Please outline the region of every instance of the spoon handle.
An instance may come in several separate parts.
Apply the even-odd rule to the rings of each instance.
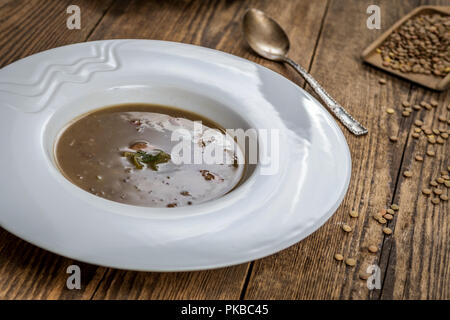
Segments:
[[[347,129],[357,136],[367,134],[368,130],[363,126],[348,113],[340,104],[336,102],[310,74],[302,67],[292,60],[287,57],[283,60],[294,68],[308,83],[317,94],[325,103],[328,107],[331,112],[336,116]]]

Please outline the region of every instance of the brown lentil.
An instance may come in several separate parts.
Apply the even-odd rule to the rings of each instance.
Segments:
[[[396,111],[395,110],[391,108],[387,108],[386,111],[388,114],[392,114]]]
[[[352,229],[349,225],[346,224],[342,225],[343,232],[344,231],[348,233],[352,231]]]
[[[390,136],[389,138],[391,142],[397,142],[398,140],[399,139],[395,136]]]
[[[356,218],[359,216],[358,212],[354,210],[352,210],[349,214],[351,217]]]
[[[388,235],[392,234],[392,229],[391,229],[387,227],[383,228],[383,234],[384,232],[387,236]]]
[[[440,189],[435,188],[433,191],[436,195],[440,195],[444,192]]]
[[[345,261],[345,262],[348,266],[352,266],[352,267],[356,265],[356,260],[352,258],[347,258]]]
[[[391,219],[392,221],[393,217],[391,214],[388,214],[384,215],[384,217],[385,219],[390,221]]]
[[[426,188],[422,190],[422,193],[425,195],[431,195],[432,191],[431,189]]]
[[[378,247],[374,245],[370,245],[368,248],[368,251],[372,253],[376,253],[378,251]]]
[[[448,196],[443,194],[441,196],[440,194],[440,199],[444,201],[448,201]]]
[[[398,211],[399,210],[399,206],[396,204],[392,204],[391,207],[391,209],[395,210],[393,211]]]
[[[412,177],[412,172],[410,171],[405,171],[403,174],[404,176],[408,178],[411,177]]]
[[[335,260],[340,261],[342,261],[344,258],[342,254],[337,253],[337,254],[334,255]]]
[[[381,224],[386,224],[387,222],[387,220],[383,217],[382,217],[378,219],[378,222]]]
[[[368,279],[370,275],[366,273],[360,273],[360,274],[359,276],[361,280],[366,280]]]
[[[432,201],[431,202],[436,205],[440,203],[440,199],[438,198],[434,198],[430,200]]]
[[[420,162],[423,161],[423,157],[419,155],[416,155],[415,158],[415,160]]]

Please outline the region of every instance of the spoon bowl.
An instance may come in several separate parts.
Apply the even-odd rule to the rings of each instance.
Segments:
[[[270,60],[278,61],[282,61],[286,58],[290,45],[288,37],[282,28],[278,24],[277,22],[266,15],[262,11],[255,9],[249,9],[245,14],[243,20],[244,37],[251,48],[260,55]]]

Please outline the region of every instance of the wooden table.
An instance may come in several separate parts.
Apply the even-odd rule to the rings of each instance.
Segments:
[[[292,70],[282,65],[264,60],[252,54],[242,40],[240,22],[247,7],[256,7],[276,18],[287,31],[292,43],[291,57],[307,68],[353,115],[369,128],[369,136],[355,137],[343,130],[351,150],[353,169],[349,190],[339,209],[325,225],[302,242],[269,257],[241,265],[209,271],[182,273],[148,273],[123,271],[81,263],[39,249],[0,229],[0,298],[5,299],[402,299],[450,299],[450,216],[448,201],[435,206],[420,193],[430,180],[450,165],[448,140],[442,145],[434,145],[435,157],[426,157],[423,162],[414,161],[415,154],[424,155],[427,145],[425,139],[415,140],[410,135],[415,119],[422,119],[429,127],[450,128],[448,124],[437,121],[440,114],[450,118],[450,94],[432,92],[363,64],[359,57],[363,49],[398,19],[420,4],[450,5],[449,0],[417,1],[336,0],[228,1],[178,1],[61,0],[39,1],[0,0],[0,67],[32,54],[58,46],[92,40],[120,38],[160,39],[194,44],[217,49],[254,61],[280,73],[305,88],[304,81]],[[378,223],[372,218],[373,214],[393,203],[399,204],[400,209],[388,226],[394,230],[393,236],[384,236]],[[439,101],[439,107],[429,111],[414,112],[407,118],[401,116],[401,101],[407,100],[413,103],[432,99]],[[370,290],[359,276],[371,263],[381,267],[381,289]],[[73,3],[81,7],[81,30],[67,30],[66,25],[66,8]],[[80,265],[82,272],[82,290],[68,290],[66,268],[73,264]],[[369,30],[366,26],[367,8],[372,3],[381,7],[382,30]],[[357,258],[357,265],[353,268],[332,259],[336,252]],[[342,222],[350,224],[354,230],[348,234],[341,231]],[[371,244],[379,246],[377,254],[368,253],[367,246]],[[405,178],[401,173],[408,168],[413,172],[412,178]],[[349,217],[350,210],[357,210],[360,215],[356,220]],[[386,107],[397,109],[395,115],[387,115]],[[392,144],[387,137],[398,136],[398,142]],[[388,81],[383,87],[378,82],[381,76]]]

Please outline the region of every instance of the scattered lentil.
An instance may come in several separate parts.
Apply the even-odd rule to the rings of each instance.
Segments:
[[[390,221],[391,219],[392,221],[393,217],[391,214],[388,214],[384,215],[384,217],[385,219]]]
[[[448,201],[448,196],[443,194],[441,196],[440,194],[440,199],[444,201]]]
[[[360,273],[360,274],[359,276],[361,280],[366,280],[368,279],[370,275],[366,273]]]
[[[342,254],[337,253],[337,254],[334,255],[335,260],[340,261],[342,261],[344,258]]]
[[[399,139],[395,136],[390,136],[389,138],[391,142],[397,142],[398,140]]]
[[[387,108],[386,111],[388,114],[392,114],[396,111],[395,110],[391,108]]]
[[[345,261],[345,262],[348,266],[352,266],[352,267],[356,265],[356,260],[352,258],[347,258]]]
[[[431,189],[426,188],[422,190],[422,193],[425,195],[431,195],[432,191]]]
[[[420,162],[423,161],[423,157],[419,155],[416,155],[415,158],[415,160]]]
[[[383,228],[383,234],[384,232],[387,236],[388,235],[392,234],[392,229],[391,229],[387,227]]]
[[[430,200],[432,201],[431,202],[436,205],[440,203],[440,199],[438,198],[434,198]]]
[[[433,157],[435,156],[435,152],[431,150],[428,150],[427,153],[428,156]]]
[[[395,210],[393,211],[398,211],[399,210],[399,206],[396,204],[392,204],[391,207],[391,209]]]
[[[370,245],[368,248],[368,251],[372,253],[376,253],[378,251],[378,247],[374,245]]]
[[[403,174],[404,176],[408,178],[411,177],[412,177],[412,172],[410,171],[405,171]]]
[[[382,85],[386,84],[386,80],[382,78],[380,78],[378,82],[380,82],[378,83]]]
[[[437,195],[440,195],[444,192],[440,189],[436,188],[432,191]]]
[[[346,232],[348,233],[352,231],[352,229],[349,225],[345,224],[343,226],[342,224],[342,229]]]

